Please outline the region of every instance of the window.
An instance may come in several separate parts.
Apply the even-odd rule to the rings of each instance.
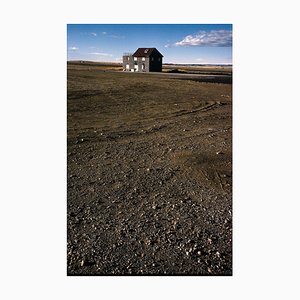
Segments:
[[[130,57],[128,57],[127,59],[129,62],[130,58]]]
[[[134,57],[134,61],[137,61],[137,57]]]
[[[142,61],[145,61],[145,57],[142,57]]]
[[[162,59],[159,57],[158,60],[159,61]]]
[[[151,61],[154,61],[154,57],[151,57]]]

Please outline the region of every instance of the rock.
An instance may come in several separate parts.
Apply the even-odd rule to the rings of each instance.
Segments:
[[[151,245],[151,240],[150,239],[146,239],[145,241],[145,245]]]
[[[218,155],[221,154],[225,154],[223,152],[219,151],[217,151],[216,154]]]
[[[80,266],[83,267],[85,263],[85,261],[83,259],[80,263]]]

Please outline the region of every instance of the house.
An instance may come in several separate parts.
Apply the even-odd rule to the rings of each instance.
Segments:
[[[129,53],[124,53],[123,58],[123,70],[125,71],[140,72],[162,72],[162,61],[163,55],[155,48],[138,48],[133,54]]]

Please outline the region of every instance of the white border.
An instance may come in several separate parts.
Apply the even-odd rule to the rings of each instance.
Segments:
[[[299,299],[296,279],[299,268],[298,208],[299,194],[297,190],[299,161],[298,102],[299,61],[298,24],[298,11],[295,1],[276,2],[272,1],[186,1],[178,3],[152,0],[147,7],[147,13],[131,16],[130,12],[146,4],[136,0],[119,2],[81,1],[50,2],[30,1],[7,1],[1,11],[1,69],[2,73],[1,146],[1,179],[2,186],[1,251],[2,289],[3,299],[93,299],[98,298],[119,299],[189,299],[193,298],[224,299]],[[227,277],[66,277],[65,245],[66,237],[66,23],[232,23],[234,32],[233,64],[234,68],[234,276]]]

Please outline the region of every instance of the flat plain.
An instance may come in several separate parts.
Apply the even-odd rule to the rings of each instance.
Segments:
[[[231,67],[204,67],[164,66],[163,73],[147,74],[121,72],[120,65],[68,62],[67,92],[67,275],[232,275],[232,98]]]

